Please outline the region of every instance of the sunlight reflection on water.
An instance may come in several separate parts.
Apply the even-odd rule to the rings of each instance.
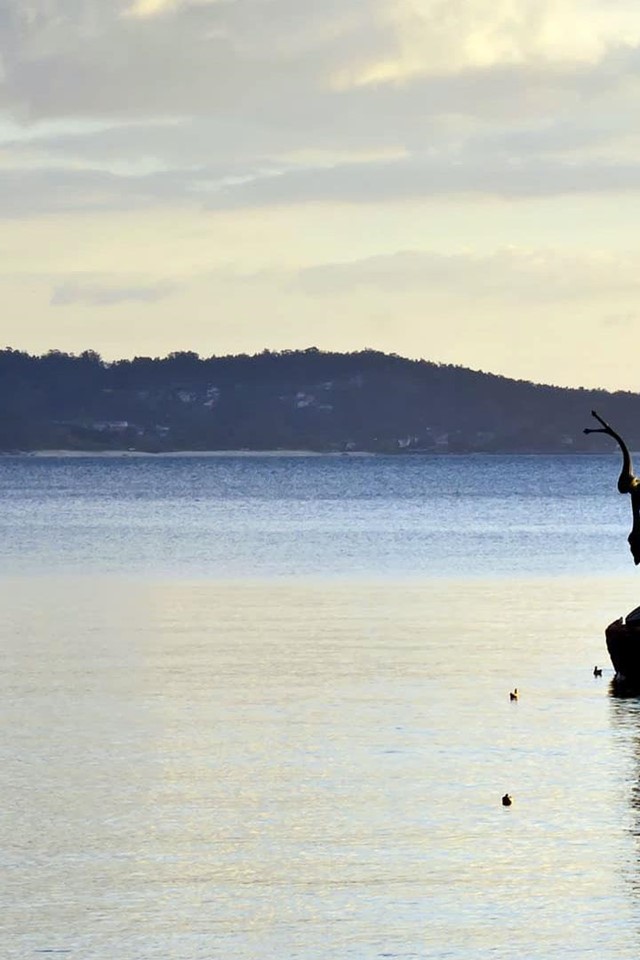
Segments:
[[[303,958],[437,957],[628,958],[637,957],[640,718],[637,702],[611,699],[606,680],[592,677],[593,662],[604,662],[602,625],[630,605],[635,580],[630,578],[395,582],[232,582],[67,578],[5,580],[2,693],[6,731],[0,772],[3,800],[1,819],[6,957],[56,949],[84,958]],[[503,809],[499,798],[507,790],[515,796],[513,808]],[[518,704],[508,702],[513,685],[522,691]]]

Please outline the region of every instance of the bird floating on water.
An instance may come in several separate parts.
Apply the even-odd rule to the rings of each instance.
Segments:
[[[519,697],[518,688],[514,688],[514,689],[510,694],[510,701],[517,701]]]
[[[501,801],[503,806],[511,806],[513,801],[511,796],[508,792],[502,797],[502,801]]]
[[[600,668],[596,665],[595,667],[594,665],[593,676],[596,677],[601,677],[602,675],[602,668]]]

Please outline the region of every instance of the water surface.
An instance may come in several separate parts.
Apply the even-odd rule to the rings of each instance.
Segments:
[[[624,541],[630,527],[630,503],[614,491],[619,465],[617,457],[414,456],[408,457],[181,457],[63,458],[7,457],[0,459],[0,533],[4,542],[0,574],[100,573],[171,577],[258,578],[278,576],[356,577],[565,575],[628,571],[628,554]]]
[[[3,957],[22,958],[55,952],[82,960],[340,958],[626,958],[639,955],[640,710],[637,701],[611,698],[602,627],[640,600],[638,580],[625,550],[628,502],[612,495],[618,461],[608,458],[481,458],[351,459],[52,461],[0,460],[3,555],[0,694],[3,711],[0,826]],[[499,804],[505,790],[515,797],[511,809]],[[596,661],[606,667],[602,680],[591,676]]]

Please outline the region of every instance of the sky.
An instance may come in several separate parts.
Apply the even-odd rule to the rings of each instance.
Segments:
[[[4,0],[0,10],[0,293],[3,305],[1,345],[32,352],[97,350],[107,359],[194,349],[203,356],[314,347],[330,350],[376,349],[545,383],[640,390],[640,5],[634,0],[184,0]]]

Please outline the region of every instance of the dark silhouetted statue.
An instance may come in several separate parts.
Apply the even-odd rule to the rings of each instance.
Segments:
[[[584,434],[603,433],[608,435],[614,439],[620,447],[623,458],[623,463],[617,486],[620,494],[630,494],[631,500],[633,520],[632,529],[629,535],[628,540],[631,552],[636,565],[640,564],[640,480],[634,475],[630,453],[626,444],[619,434],[614,431],[596,412],[592,410],[592,415],[602,426],[598,428],[584,428]]]

